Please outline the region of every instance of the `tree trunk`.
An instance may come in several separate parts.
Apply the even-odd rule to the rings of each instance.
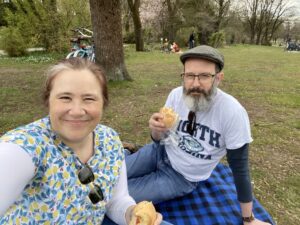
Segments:
[[[95,47],[96,59],[96,63],[97,63],[104,67],[107,74],[107,80],[131,80],[126,68],[124,60],[123,42],[122,35],[121,12],[121,5],[120,0],[90,0],[90,7],[93,29],[94,35],[93,33]]]
[[[221,29],[222,24],[223,24],[223,26],[226,21],[226,17],[228,13],[230,7],[231,1],[232,0],[217,0],[215,1],[217,4],[217,11],[215,25],[215,31],[213,32],[219,32]]]
[[[249,24],[250,32],[250,44],[254,44],[255,43],[256,29],[258,17],[258,10],[259,0],[247,0],[246,3],[247,4],[246,8],[248,14],[247,19]]]
[[[200,33],[198,33],[198,38],[200,46],[201,45],[207,45],[208,43],[209,34],[208,34],[209,32],[204,28],[203,27]]]
[[[132,16],[134,25],[135,39],[136,47],[136,51],[144,51],[144,44],[143,39],[142,26],[139,13],[140,4],[140,0],[134,0],[134,3],[133,0],[127,0]]]
[[[173,6],[171,0],[167,0],[166,2],[168,11],[168,21],[167,26],[168,38],[171,42],[175,41],[175,36],[176,32],[175,30],[175,26],[174,22],[175,22],[177,8],[176,3],[178,2],[173,3]]]

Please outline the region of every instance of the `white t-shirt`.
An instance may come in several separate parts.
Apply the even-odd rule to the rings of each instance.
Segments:
[[[246,111],[240,103],[232,96],[218,89],[211,106],[206,112],[196,112],[196,121],[197,125],[193,137],[186,131],[188,122],[188,116],[189,110],[183,100],[183,88],[179,87],[172,90],[168,97],[165,106],[173,108],[179,115],[180,119],[176,131],[177,137],[175,142],[173,138],[168,138],[164,141],[166,150],[172,166],[175,170],[184,176],[187,180],[195,182],[207,179],[211,174],[217,164],[226,153],[226,149],[236,149],[242,147],[244,144],[252,142],[249,119]]]

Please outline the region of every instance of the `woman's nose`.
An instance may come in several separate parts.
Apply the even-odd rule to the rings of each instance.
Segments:
[[[69,114],[76,116],[77,115],[81,115],[85,114],[85,110],[83,104],[82,104],[78,102],[74,102],[71,106],[70,111],[69,109]]]

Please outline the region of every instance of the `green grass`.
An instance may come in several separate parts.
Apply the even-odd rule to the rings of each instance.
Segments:
[[[242,103],[249,113],[254,141],[251,145],[250,162],[255,196],[270,213],[279,225],[300,224],[300,128],[300,53],[292,53],[284,52],[282,48],[243,45],[228,47],[219,50],[225,54],[225,77],[220,88],[236,97]],[[149,117],[163,106],[169,91],[174,87],[181,85],[180,74],[182,67],[177,54],[166,54],[155,51],[138,53],[130,46],[125,49],[125,55],[127,68],[134,81],[130,82],[109,82],[110,105],[105,111],[102,122],[118,131],[122,139],[142,144],[150,142],[148,123]],[[26,124],[47,114],[41,105],[40,92],[43,82],[43,76],[45,69],[64,55],[43,55],[39,53],[30,58],[30,56],[19,59],[0,57],[0,134],[19,125]]]

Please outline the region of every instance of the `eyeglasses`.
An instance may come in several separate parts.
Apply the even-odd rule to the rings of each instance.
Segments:
[[[78,177],[79,179],[82,184],[89,184],[89,183],[94,181],[95,178],[91,168],[87,165],[86,164],[79,170]],[[103,194],[101,189],[98,185],[94,184],[94,186],[90,192],[89,195],[89,197],[92,203],[95,204],[104,199]]]
[[[208,81],[216,75],[217,75],[217,73],[215,74],[205,73],[201,73],[197,74],[190,72],[186,73],[182,73],[181,76],[182,77],[186,79],[186,81],[191,82],[193,82],[197,76],[198,80],[199,81]]]
[[[188,115],[188,118],[187,131],[190,135],[193,135],[194,131],[196,127],[196,116],[195,112],[191,111],[190,111]]]

